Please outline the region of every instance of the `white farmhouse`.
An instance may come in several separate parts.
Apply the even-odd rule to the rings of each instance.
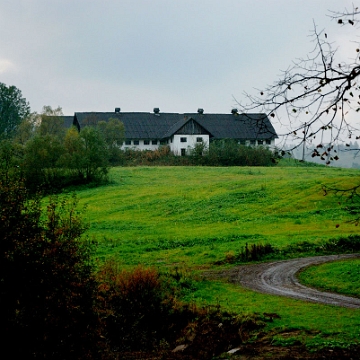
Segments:
[[[84,126],[95,125],[100,121],[107,121],[112,118],[118,119],[124,124],[125,132],[125,139],[122,148],[129,148],[141,150],[156,150],[162,145],[168,145],[173,153],[177,155],[185,155],[200,142],[207,148],[211,140],[218,139],[234,139],[244,145],[263,145],[269,147],[275,147],[275,141],[277,135],[269,119],[266,114],[239,114],[235,108],[228,114],[206,114],[201,108],[195,113],[161,113],[159,108],[154,108],[153,113],[139,112],[121,112],[119,107],[113,112],[75,112],[73,123],[80,131]]]

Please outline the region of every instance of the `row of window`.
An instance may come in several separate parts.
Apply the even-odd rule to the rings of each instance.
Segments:
[[[138,140],[125,140],[125,145],[127,146],[136,145],[140,145],[140,141]],[[158,145],[159,141],[157,140],[143,140],[144,145],[154,145]],[[271,145],[271,140],[269,139],[265,139],[267,140],[257,140],[257,144],[260,145]],[[249,140],[251,141],[246,140],[242,140],[238,143],[244,145],[248,144],[252,145],[256,145],[256,140]],[[182,143],[186,143],[187,141],[187,137],[180,137],[180,142]],[[197,137],[195,141],[199,143],[204,141],[202,137]],[[168,143],[166,140],[162,140],[161,142],[160,140],[160,145],[164,145]]]
[[[138,140],[125,140],[125,145],[127,146],[136,145],[140,145],[140,141]],[[143,140],[144,145],[150,145],[151,142],[151,145],[158,145],[159,140]],[[179,141],[183,143],[187,142],[187,137],[181,137]],[[197,137],[196,140],[196,142],[203,142],[203,138],[201,137]],[[164,145],[168,143],[166,140],[161,140],[160,143],[160,145]],[[171,141],[172,143],[172,138]]]
[[[256,140],[241,140],[237,142],[242,145],[256,145]],[[257,145],[271,145],[271,139],[267,139],[265,140],[257,140]]]
[[[125,140],[125,144],[126,146],[135,145],[140,145],[140,141],[138,140]],[[159,141],[157,140],[143,140],[144,145],[150,145],[151,142],[151,145],[158,145]],[[167,144],[167,141],[160,141],[161,146],[162,145]]]

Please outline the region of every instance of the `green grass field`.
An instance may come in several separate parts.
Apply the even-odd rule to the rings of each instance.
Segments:
[[[360,171],[354,170],[306,167],[247,168],[169,167],[137,167],[135,168],[114,168],[111,172],[112,185],[79,191],[80,204],[87,204],[86,219],[91,225],[88,234],[99,241],[99,257],[118,256],[124,266],[139,264],[169,266],[183,264],[193,269],[205,266],[210,266],[216,261],[225,257],[228,252],[236,252],[247,243],[266,242],[278,247],[302,241],[317,241],[357,233],[358,228],[348,222],[352,217],[344,210],[345,204],[337,204],[340,200],[332,195],[324,196],[321,185],[328,184],[351,186],[356,183]]]
[[[111,184],[95,188],[76,191],[81,204],[88,206],[84,217],[90,224],[88,235],[99,242],[97,257],[101,261],[108,257],[115,257],[123,267],[131,267],[140,264],[155,266],[164,271],[175,268],[184,269],[189,273],[197,273],[201,270],[215,267],[214,263],[240,251],[248,243],[269,243],[278,248],[304,241],[317,242],[358,233],[358,227],[351,223],[352,217],[345,209],[346,200],[330,195],[324,196],[322,185],[349,187],[357,183],[360,174],[359,170],[321,167],[278,167],[236,167],[222,168],[200,167],[151,167],[113,168],[110,174]],[[282,318],[274,321],[268,329],[274,328],[293,331],[296,337],[309,344],[329,343],[346,346],[360,338],[360,310],[353,310],[315,304],[273,296],[259,294],[224,282],[199,281],[186,295],[186,299],[205,304],[220,303],[223,307],[240,313],[267,312],[277,312]],[[319,278],[333,276],[331,271]]]
[[[301,272],[299,277],[301,281],[309,286],[315,287],[327,291],[331,291],[353,296],[360,297],[360,259],[353,260],[339,261],[319,265],[308,268]]]

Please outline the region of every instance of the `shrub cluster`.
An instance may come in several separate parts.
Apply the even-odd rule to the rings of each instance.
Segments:
[[[194,166],[198,165],[205,166],[270,166],[275,165],[279,157],[277,153],[272,151],[265,147],[260,146],[254,147],[241,145],[233,140],[229,139],[227,140],[218,140],[210,142],[208,150],[203,144],[199,144],[189,151],[188,155],[184,156],[177,156],[173,154],[168,146],[162,146],[158,149],[153,151],[147,150],[126,149],[118,152],[117,157],[112,163],[113,165],[134,166],[142,165],[143,166],[159,165],[178,166]]]
[[[93,307],[96,296],[96,283],[92,271],[90,244],[80,238],[86,228],[75,211],[76,199],[60,202],[55,199],[51,199],[44,215],[41,210],[39,196],[30,199],[26,189],[21,181],[1,181],[0,183],[0,295],[0,322],[2,330],[3,352],[18,358],[79,358],[90,358],[95,351],[99,338],[99,321]]]
[[[360,235],[351,235],[347,237],[342,237],[335,239],[330,239],[325,241],[310,243],[312,242],[304,241],[298,243],[290,244],[282,248],[279,248],[267,243],[247,244],[236,253],[232,252],[225,253],[225,259],[217,262],[215,264],[258,261],[266,259],[293,258],[297,256],[303,256],[324,255],[350,253],[359,252],[360,250]]]
[[[109,261],[101,266],[94,261],[95,244],[82,236],[87,227],[80,218],[76,197],[58,198],[50,197],[46,210],[42,210],[40,195],[30,195],[21,179],[2,178],[0,182],[0,325],[2,336],[2,351],[15,358],[88,359],[105,359],[122,358],[126,352],[160,350],[168,353],[180,342],[186,345],[188,356],[206,359],[229,348],[230,344],[240,343],[249,332],[262,325],[261,321],[244,319],[220,311],[220,308],[203,308],[178,302],[179,289],[190,288],[195,284],[179,271],[161,276],[155,269],[139,267],[132,271],[120,270],[115,262]],[[210,339],[211,343],[203,346]]]
[[[19,168],[28,188],[34,191],[40,188],[49,192],[58,191],[69,185],[99,183],[106,179],[110,163],[117,160],[124,131],[123,123],[116,119],[111,119],[107,122],[99,122],[86,127],[80,132],[74,127],[65,129],[62,116],[54,116],[54,110],[45,107],[46,112],[34,119],[26,118],[17,128],[13,137],[0,141],[0,171],[10,175],[14,172],[14,168]],[[56,109],[55,112],[61,113],[61,109]]]
[[[257,261],[263,259],[265,255],[272,254],[276,252],[275,248],[270,244],[252,244],[249,246],[247,242],[245,246],[239,253],[237,257],[238,260],[245,261]]]
[[[165,278],[152,268],[137,267],[134,271],[118,270],[114,262],[108,262],[98,274],[101,285],[100,296],[103,302],[107,302],[104,323],[107,330],[107,339],[112,350],[124,356],[131,351],[143,352],[156,349],[164,357],[178,346],[186,359],[210,359],[249,339],[253,333],[262,328],[267,320],[264,316],[239,316],[221,310],[220,306],[205,306],[200,308],[194,304],[185,304],[177,301],[175,296],[179,290],[173,290],[172,286],[176,281],[176,289],[184,281],[185,275],[176,271]]]
[[[155,269],[139,267],[132,271],[119,270],[114,262],[105,264],[98,274],[99,286],[99,298],[106,313],[104,317],[104,324],[107,334],[107,338],[112,349],[119,351],[130,350],[145,350],[153,348],[159,338],[167,338],[167,333],[166,324],[173,305],[170,298],[166,299],[166,291],[158,273]]]
[[[238,144],[235,140],[227,139],[225,140],[217,140],[210,143],[209,150],[205,153],[203,161],[205,165],[218,166],[271,166],[275,164],[278,157],[277,154],[267,148],[262,146],[252,147]],[[199,158],[195,147],[192,158]]]
[[[330,254],[351,253],[360,251],[360,235],[351,235],[347,237],[340,237],[336,239],[330,239],[326,241],[312,243],[305,241],[298,243],[294,244],[290,244],[280,251],[283,255],[290,256],[297,253],[314,254]]]

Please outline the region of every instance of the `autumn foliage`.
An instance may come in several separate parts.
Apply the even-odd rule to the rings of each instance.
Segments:
[[[103,304],[102,309],[106,310],[106,316],[103,316],[104,321],[104,325],[107,331],[107,336],[112,348],[120,351],[132,349],[150,349],[157,345],[160,339],[165,338],[169,338],[169,328],[172,323],[179,309],[176,309],[175,302],[156,269],[139,266],[132,271],[120,270],[114,262],[108,262],[101,270],[98,275],[100,287],[99,296],[102,300]]]

